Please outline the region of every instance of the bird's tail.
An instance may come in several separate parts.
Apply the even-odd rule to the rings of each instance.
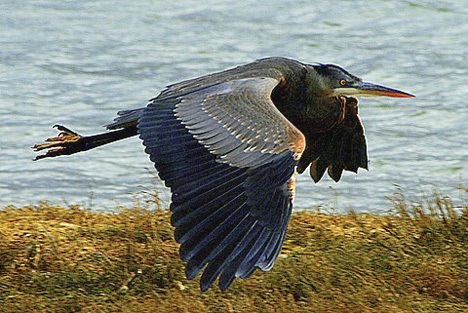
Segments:
[[[112,123],[105,126],[107,129],[111,130],[123,128],[127,128],[131,126],[137,125],[139,119],[145,108],[144,107],[142,108],[135,109],[129,110],[123,110],[118,112],[118,117],[116,117]]]

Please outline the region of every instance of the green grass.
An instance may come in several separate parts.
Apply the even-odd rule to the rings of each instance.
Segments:
[[[0,312],[464,312],[468,311],[468,207],[456,211],[449,198],[437,195],[421,204],[409,206],[401,193],[392,198],[395,214],[385,216],[350,213],[343,215],[330,215],[308,212],[298,212],[293,214],[283,250],[272,270],[267,273],[258,271],[248,280],[237,279],[227,291],[221,292],[216,287],[204,293],[199,292],[197,279],[189,281],[185,278],[183,262],[178,258],[178,246],[173,239],[173,229],[169,223],[169,213],[162,209],[149,210],[147,205],[137,205],[130,209],[119,208],[119,213],[97,213],[74,206],[67,208],[41,203],[35,206],[16,208],[11,206],[0,210]]]

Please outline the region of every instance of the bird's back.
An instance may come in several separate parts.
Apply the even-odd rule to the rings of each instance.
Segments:
[[[305,65],[297,60],[280,57],[270,57],[257,60],[251,63],[243,65],[222,71],[191,79],[170,85],[155,98],[152,100],[161,100],[172,97],[177,97],[189,93],[217,84],[229,81],[248,78],[265,77],[278,78],[290,76],[301,69]]]

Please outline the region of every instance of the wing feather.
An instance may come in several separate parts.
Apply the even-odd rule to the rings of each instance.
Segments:
[[[272,90],[280,81],[279,79],[264,77],[255,77],[221,83],[186,96],[176,106],[175,113],[178,118],[202,145],[207,147],[210,152],[222,157],[223,162],[237,166],[246,167],[254,165],[247,163],[237,163],[239,154],[260,152],[279,153],[290,150],[296,152],[296,157],[301,154],[305,146],[305,139],[302,133],[291,123],[286,119],[274,105],[270,98]],[[228,138],[221,136],[216,146],[207,139],[227,132],[232,135]]]
[[[237,78],[204,86],[199,79],[193,83],[193,89],[189,90],[190,82],[174,86],[179,92],[165,92],[153,100],[140,116],[138,127],[146,149],[160,176],[171,189],[172,195],[171,210],[173,214],[170,222],[175,226],[175,238],[180,244],[181,259],[187,262],[186,275],[191,280],[203,270],[200,282],[201,290],[207,290],[219,276],[219,287],[224,290],[238,277],[248,277],[257,268],[268,271],[274,263],[282,245],[292,208],[294,170],[305,146],[305,136],[281,114],[270,99],[271,92],[281,80],[281,75],[276,71],[269,71],[270,76]]]

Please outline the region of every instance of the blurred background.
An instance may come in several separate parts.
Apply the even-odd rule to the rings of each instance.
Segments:
[[[10,204],[21,206],[45,200],[61,205],[80,204],[95,210],[113,210],[118,205],[130,206],[143,191],[156,191],[167,205],[170,198],[169,190],[159,181],[139,139],[133,138],[73,156],[32,162],[34,154],[29,147],[57,133],[50,126],[59,123],[86,135],[102,132],[118,110],[144,106],[168,84],[221,70],[268,56],[287,56],[306,62],[335,63],[370,82],[400,89],[418,95],[413,99],[380,98],[361,100],[360,114],[366,129],[371,170],[344,174],[338,185],[327,177],[315,185],[306,173],[298,177],[296,209],[313,209],[318,206],[324,210],[338,213],[350,210],[383,213],[393,207],[388,198],[401,189],[410,201],[430,196],[434,190],[450,195],[455,203],[466,203],[467,193],[459,189],[466,186],[468,96],[468,7],[465,1],[275,1],[200,1],[188,0],[166,1],[54,1],[50,0],[6,1],[0,3],[0,208]]]

